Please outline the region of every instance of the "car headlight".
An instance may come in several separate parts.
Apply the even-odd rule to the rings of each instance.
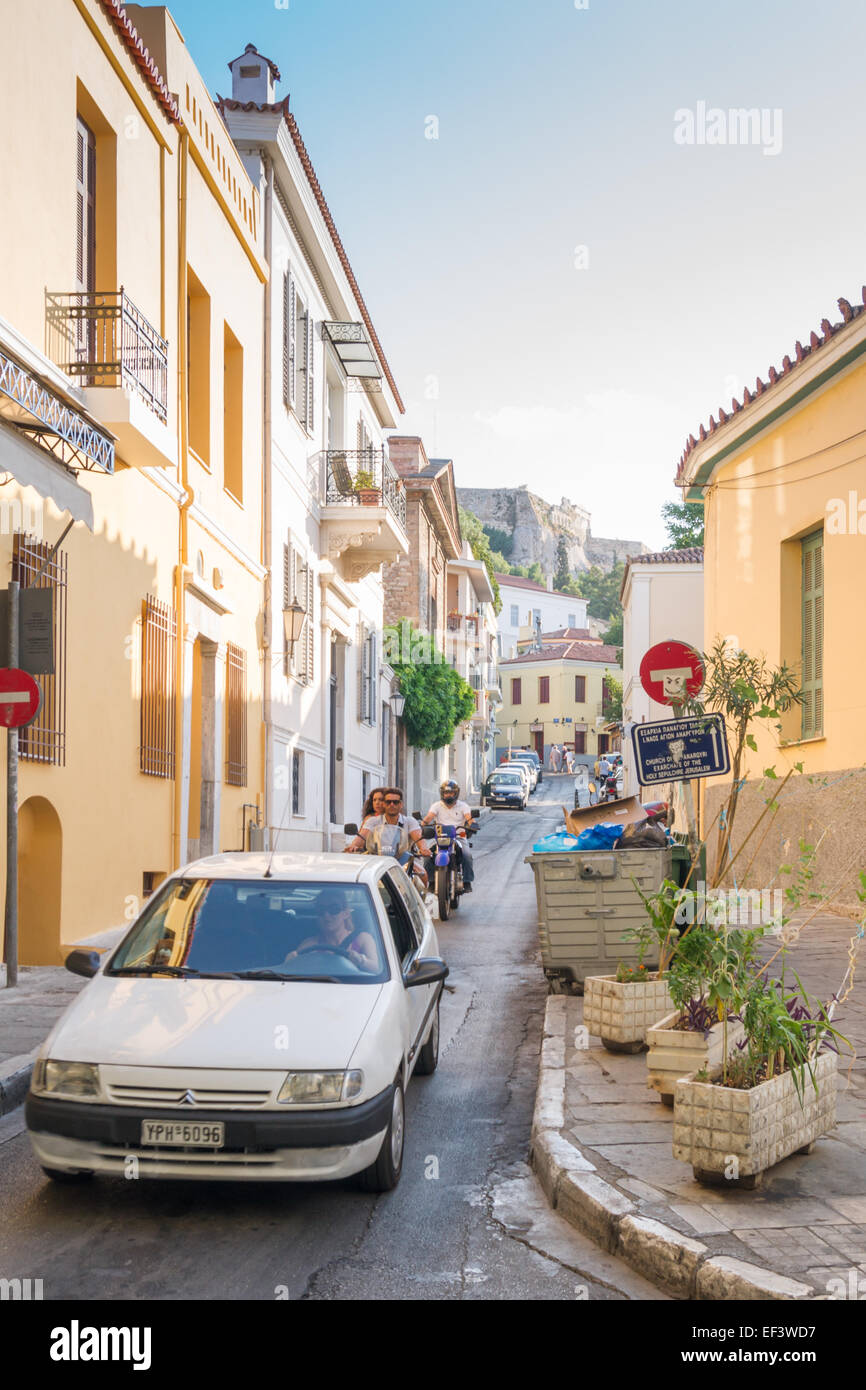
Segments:
[[[363,1072],[359,1070],[345,1071],[313,1072],[289,1072],[277,1097],[278,1103],[296,1105],[323,1104],[352,1100],[360,1094],[363,1084]]]
[[[31,1085],[32,1089],[35,1093],[72,1098],[96,1097],[100,1094],[99,1071],[96,1065],[77,1062],[55,1061],[41,1058],[35,1063]]]

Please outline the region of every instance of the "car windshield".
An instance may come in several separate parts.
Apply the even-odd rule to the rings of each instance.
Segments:
[[[108,975],[169,975],[360,984],[381,983],[390,977],[376,910],[366,885],[339,883],[181,878],[168,881],[145,909],[115,953],[104,972]]]
[[[521,785],[521,779],[519,773],[501,773],[492,773],[490,781],[498,784],[515,785]]]

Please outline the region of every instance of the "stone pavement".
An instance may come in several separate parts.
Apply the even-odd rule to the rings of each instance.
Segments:
[[[663,1286],[686,1297],[825,1298],[853,1285],[866,1295],[866,949],[862,945],[853,992],[833,1020],[857,1054],[839,1057],[838,1129],[818,1141],[811,1156],[794,1155],[767,1171],[758,1190],[702,1187],[694,1180],[691,1167],[672,1158],[672,1114],[646,1085],[646,1054],[628,1055],[607,1052],[596,1037],[581,1047],[582,998],[550,996],[533,1145],[536,1168],[557,1209],[585,1230],[594,1224],[603,1244],[619,1251],[644,1274],[653,1271]],[[789,958],[810,995],[828,1000],[841,984],[854,923],[825,915],[807,926]]]

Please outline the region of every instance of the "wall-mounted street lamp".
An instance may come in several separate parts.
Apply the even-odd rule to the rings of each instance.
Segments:
[[[391,694],[389,702],[393,713],[397,719],[401,719],[404,711],[406,698],[400,691],[395,691]]]
[[[291,605],[283,609],[284,630],[285,638],[290,654],[293,655],[295,645],[301,638],[307,618],[307,614],[296,598]]]

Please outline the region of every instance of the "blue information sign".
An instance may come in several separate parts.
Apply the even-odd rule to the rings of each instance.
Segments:
[[[730,771],[730,758],[722,714],[712,713],[699,716],[638,724],[631,728],[638,782],[643,786],[721,775]]]

